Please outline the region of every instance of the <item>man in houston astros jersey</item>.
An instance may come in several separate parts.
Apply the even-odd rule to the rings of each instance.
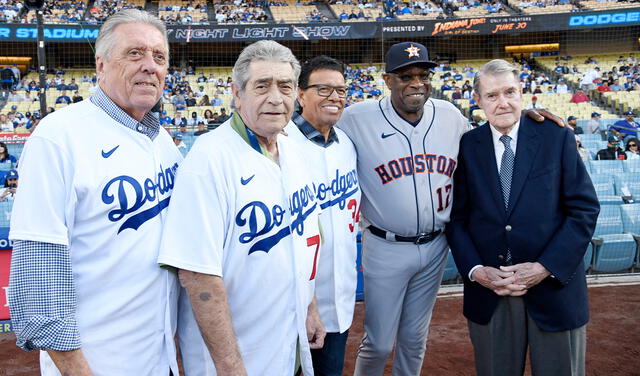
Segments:
[[[304,144],[304,153],[299,157],[305,160],[314,177],[314,181],[318,187],[317,199],[324,210],[320,217],[323,239],[318,264],[318,273],[316,279],[316,294],[318,310],[327,333],[322,349],[315,349],[311,351],[315,376],[342,376],[346,343],[353,316],[357,280],[356,259],[357,248],[356,239],[360,197],[356,168],[356,154],[352,143],[343,131],[333,127],[342,113],[346,100],[347,89],[343,73],[345,67],[338,60],[325,56],[319,56],[303,63],[299,80],[298,98],[301,110],[293,115],[292,122],[285,129],[289,136]]]
[[[96,42],[96,61],[99,88],[91,98],[67,107],[47,116],[27,142],[20,163],[21,186],[14,203],[10,236],[14,243],[9,291],[9,303],[18,345],[27,350],[41,349],[41,371],[43,375],[169,375],[171,363],[176,374],[173,334],[166,317],[170,307],[169,287],[175,284],[177,276],[157,266],[157,259],[163,220],[173,187],[176,170],[182,158],[167,133],[161,129],[157,116],[150,112],[161,97],[169,59],[169,51],[164,23],[142,11],[130,9],[114,14],[103,24]]]
[[[385,364],[396,342],[393,370],[393,375],[418,375],[422,364],[431,314],[446,258],[447,244],[442,231],[449,215],[452,177],[455,167],[460,137],[467,129],[467,121],[450,102],[429,98],[431,70],[436,64],[430,61],[425,47],[419,43],[408,42],[392,45],[386,56],[386,72],[383,77],[392,95],[379,101],[367,101],[348,107],[337,125],[353,140],[358,154],[358,174],[363,192],[362,215],[368,226],[363,232],[363,261],[365,304],[365,334],[357,357],[355,374],[365,376],[382,375]]]
[[[431,314],[446,260],[447,244],[442,231],[449,219],[452,188],[452,178],[456,165],[460,137],[467,129],[467,119],[449,102],[430,98],[432,69],[436,64],[429,61],[426,47],[413,41],[392,45],[386,55],[386,72],[383,77],[392,95],[379,101],[368,101],[351,106],[345,111],[338,125],[353,141],[358,155],[358,175],[363,194],[362,213],[367,226],[363,232],[363,263],[365,303],[365,333],[356,362],[355,374],[365,376],[381,375],[388,358],[395,345],[393,375],[419,375],[422,364]],[[530,114],[540,121],[544,118],[536,114]]]
[[[309,347],[322,347],[324,331],[312,300],[320,240],[318,221],[321,193],[312,180],[298,143],[281,132],[292,116],[300,65],[289,49],[273,41],[261,41],[244,48],[233,69],[233,100],[236,110],[232,117],[215,130],[199,137],[180,169],[164,232],[159,262],[179,268],[179,277],[192,305],[186,305],[182,297],[178,321],[178,332],[186,373],[190,375],[293,375],[300,361],[305,375],[313,375]]]

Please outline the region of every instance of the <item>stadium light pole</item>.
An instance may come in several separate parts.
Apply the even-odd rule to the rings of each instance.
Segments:
[[[39,92],[40,112],[40,116],[43,117],[47,114],[46,91],[46,65],[45,44],[44,37],[43,14],[42,8],[44,4],[44,0],[26,0],[25,3],[28,9],[33,9],[36,11],[37,27],[37,47],[38,67],[40,88]]]

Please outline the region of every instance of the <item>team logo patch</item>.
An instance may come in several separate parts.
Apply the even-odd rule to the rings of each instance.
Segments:
[[[247,178],[246,179],[241,177],[241,183],[242,185],[246,185],[254,178],[255,174]]]
[[[112,149],[106,152],[103,149],[101,152],[103,158],[108,158],[119,148],[119,144]]]
[[[408,56],[409,58],[414,57],[420,57],[419,53],[420,49],[411,44],[408,48],[404,50],[404,51],[408,52]]]

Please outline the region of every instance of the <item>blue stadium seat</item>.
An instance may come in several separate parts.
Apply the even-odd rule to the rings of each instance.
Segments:
[[[583,147],[591,151],[595,151],[596,152],[607,147],[607,141],[595,140],[581,140],[581,143]]]
[[[635,173],[640,172],[640,159],[635,159],[631,160],[627,160],[623,161],[623,165],[625,173],[626,172],[631,172]]]
[[[636,199],[640,199],[640,171],[635,173],[623,173],[615,175],[615,182],[616,194],[621,195],[625,195],[625,190],[629,193]]]
[[[620,206],[614,205],[607,205],[601,207],[592,241],[594,248],[592,270],[598,272],[613,272],[620,271],[632,268],[634,263],[637,250],[636,242],[631,234],[623,234],[623,226]]]
[[[615,180],[613,175],[605,173],[599,173],[597,174],[595,173],[590,175],[593,184],[596,192],[598,196],[607,195],[615,195],[616,191],[614,186]]]
[[[444,271],[443,278],[442,276],[442,281],[448,281],[456,279],[458,275],[458,271],[453,258],[451,250],[448,250],[447,258],[447,262]]]
[[[622,162],[624,161],[616,160],[595,160],[589,162],[591,167],[591,171],[593,174],[610,173],[608,174],[620,173],[624,172],[624,168]]]
[[[583,258],[584,260],[585,271],[589,270],[590,269],[592,265],[593,253],[593,244],[589,243],[586,251]]]
[[[24,148],[24,143],[12,144],[14,143],[11,143],[7,144],[7,147],[9,154],[13,155],[18,161]]]
[[[602,135],[599,133],[595,134],[581,134],[579,135],[581,142],[583,145],[584,147],[584,142],[596,141],[600,142],[604,141],[602,139]]]
[[[623,225],[623,232],[632,234],[632,235],[636,241],[637,245],[635,260],[634,264],[636,267],[640,267],[640,204],[629,204],[621,206],[621,210]]]
[[[13,203],[13,200],[9,200],[5,201],[0,201],[0,227],[8,227],[10,226],[10,222]]]

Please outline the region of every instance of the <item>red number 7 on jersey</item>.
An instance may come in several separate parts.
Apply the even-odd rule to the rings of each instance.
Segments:
[[[315,245],[316,246],[315,251],[313,265],[312,272],[309,280],[314,280],[316,273],[317,260],[320,244],[320,234],[307,238],[307,246],[310,247]]]

